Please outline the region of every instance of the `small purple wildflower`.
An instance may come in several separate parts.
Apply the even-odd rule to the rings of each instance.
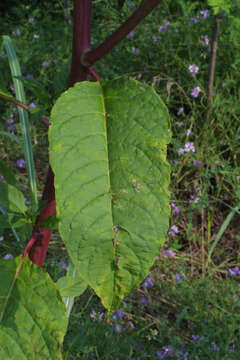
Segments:
[[[198,73],[199,69],[199,67],[197,65],[193,64],[189,66],[188,69],[192,75],[193,76],[194,76]]]
[[[35,18],[32,17],[28,19],[29,24],[30,23],[34,23],[35,22]]]
[[[152,38],[154,42],[157,42],[158,40],[157,36],[154,35]]]
[[[182,114],[184,111],[184,107],[179,107],[177,114],[178,116]]]
[[[166,355],[165,353],[160,351],[156,351],[156,355],[161,359],[159,360],[164,360]]]
[[[240,272],[239,267],[234,267],[233,269],[229,269],[229,272],[230,276],[235,276],[236,275],[240,276]]]
[[[200,160],[193,160],[193,165],[199,168],[203,167],[202,166],[202,161]]]
[[[135,325],[131,322],[133,321],[128,321],[128,324],[131,329],[134,329],[135,327]]]
[[[209,42],[209,39],[207,35],[201,35],[201,39],[203,40],[200,40],[200,44],[203,46],[208,46]]]
[[[113,313],[112,317],[114,320],[121,319],[125,317],[125,314],[121,311],[117,311]]]
[[[4,257],[5,260],[8,260],[13,259],[13,255],[8,253],[8,255],[7,253]]]
[[[194,17],[190,18],[190,21],[194,23],[198,23],[199,21],[199,16]]]
[[[224,82],[221,84],[222,88],[226,87],[227,83],[225,82]]]
[[[149,276],[144,280],[143,285],[143,286],[148,288],[153,286],[154,284],[154,283],[153,279]]]
[[[207,10],[201,10],[200,13],[202,15],[202,19],[207,19],[205,18],[209,17],[209,10],[205,9]]]
[[[120,333],[124,331],[125,331],[125,329],[122,324],[118,323],[115,323],[113,326],[113,330],[114,328],[115,332]]]
[[[185,152],[184,148],[179,148],[178,150],[178,154],[179,156],[183,154]]]
[[[173,351],[173,347],[171,346],[163,346],[162,349],[164,350],[165,354],[171,357],[175,356],[174,355]]]
[[[141,297],[140,300],[141,303],[145,305],[149,304],[148,303],[148,301],[146,297]]]
[[[182,281],[182,280],[186,280],[186,276],[179,273],[177,273],[176,276],[176,282],[178,283]]]
[[[172,214],[174,215],[178,215],[181,211],[179,207],[177,206],[172,210]]]
[[[233,297],[234,301],[238,301],[239,297],[235,294]]]
[[[187,129],[186,133],[186,137],[189,137],[191,133],[191,130],[189,129]]]
[[[185,152],[191,152],[189,151],[195,152],[195,150],[194,143],[192,142],[188,142],[186,143],[184,148]]]
[[[200,198],[198,197],[193,196],[195,195],[191,195],[191,200],[190,198],[189,203],[195,203],[195,204],[199,202]]]
[[[52,61],[48,60],[46,62],[45,60],[42,64],[42,67],[47,67],[50,63]]]
[[[4,176],[2,175],[0,175],[0,182],[3,181],[1,182],[5,182]]]
[[[30,103],[28,107],[31,109],[36,108],[36,106],[34,102],[33,102],[31,103]]]
[[[211,343],[211,350],[214,351],[219,351],[219,348],[213,340]]]
[[[4,237],[2,236],[0,236],[0,242],[4,240]]]
[[[131,50],[132,53],[138,55],[140,52],[140,50],[134,47],[132,47]]]
[[[64,261],[60,261],[59,263],[62,269],[67,269],[67,265]]]
[[[170,258],[173,258],[176,254],[174,251],[162,248],[162,253],[166,256]]]
[[[134,35],[134,31],[131,31],[127,36],[127,38],[132,38]]]
[[[198,97],[200,92],[201,92],[201,88],[198,86],[199,87],[195,87],[191,92],[191,96],[195,98],[197,98]]]
[[[20,168],[26,168],[26,163],[24,159],[20,159],[16,161],[17,166]]]
[[[113,227],[114,232],[117,232],[118,231],[118,227],[116,226]]]

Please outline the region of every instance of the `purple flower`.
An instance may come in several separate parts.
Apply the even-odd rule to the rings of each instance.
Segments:
[[[194,197],[194,195],[191,195],[191,200],[190,198],[189,203],[195,203],[195,204],[199,202],[200,198],[198,197]]]
[[[197,65],[193,64],[189,66],[188,69],[191,73],[192,75],[193,76],[194,76],[198,73],[199,69],[199,67]]]
[[[140,298],[140,302],[145,305],[149,304],[148,303],[148,302],[147,298],[143,296],[143,297]]]
[[[117,232],[118,231],[118,227],[116,226],[113,227],[114,232]]]
[[[35,21],[36,20],[32,17],[28,19],[29,24],[30,23],[34,23]]]
[[[164,30],[164,26],[161,25],[158,30],[160,32],[162,32]]]
[[[199,16],[194,17],[190,18],[190,21],[194,23],[198,23],[199,21]]]
[[[209,15],[209,10],[205,9],[207,10],[201,10],[200,13],[202,15],[202,19],[206,19]]]
[[[192,142],[188,142],[185,144],[184,151],[187,152],[191,152],[189,151],[195,152],[195,150],[194,143]]]
[[[207,35],[201,35],[201,39],[202,39],[200,42],[201,45],[204,46],[208,46],[209,42],[209,39]]]
[[[198,86],[199,87],[195,87],[191,92],[192,97],[197,98],[200,92],[201,92],[201,88]]]
[[[47,67],[51,62],[51,60],[46,60],[48,61],[44,61],[42,64],[42,67]]]
[[[36,108],[36,106],[34,102],[33,102],[31,103],[30,103],[28,107],[31,109]]]
[[[180,208],[176,206],[172,211],[172,213],[173,215],[177,215],[181,212]]]
[[[211,343],[211,347],[212,351],[219,351],[219,348],[213,340]]]
[[[26,164],[24,159],[20,159],[16,161],[17,166],[20,168],[26,168]]]
[[[178,150],[178,154],[179,156],[183,154],[185,152],[184,148],[179,148]]]
[[[225,82],[224,82],[220,85],[222,85],[222,88],[226,87],[227,83]]]
[[[174,251],[170,250],[169,250],[162,248],[162,253],[166,256],[170,258],[173,258],[176,254]]]
[[[191,130],[189,129],[187,129],[186,133],[186,137],[189,137],[191,133]]]
[[[134,329],[135,327],[135,325],[131,322],[133,321],[128,321],[128,324],[131,329]]]
[[[138,55],[140,53],[139,49],[138,49],[134,47],[131,48],[132,53]]]
[[[132,38],[134,35],[134,31],[131,31],[127,36],[127,38]]]
[[[113,330],[114,328],[115,332],[119,333],[124,331],[125,329],[122,324],[116,323],[113,325]]]
[[[64,261],[60,261],[59,263],[62,268],[63,269],[67,269],[67,265]]]
[[[155,284],[154,283],[153,279],[149,276],[148,276],[143,283],[143,286],[149,288],[147,287],[151,287]]]
[[[161,348],[164,350],[165,354],[169,355],[171,357],[175,356],[174,355],[173,351],[173,347],[171,346],[165,346]]]
[[[8,260],[13,259],[13,255],[8,253],[8,255],[7,253],[4,257],[5,260]]]
[[[124,318],[125,314],[121,311],[117,311],[113,313],[112,317],[114,320],[119,319],[120,319]]]
[[[240,276],[240,272],[239,267],[234,267],[233,269],[229,269],[229,272],[230,276],[235,276],[236,275]]]
[[[157,36],[154,35],[152,38],[154,42],[157,42],[158,40]]]
[[[177,114],[178,116],[182,114],[184,111],[184,107],[179,107]]]
[[[178,273],[176,275],[176,281],[177,283],[181,282],[181,275],[182,274]]]
[[[156,355],[161,359],[159,360],[164,360],[166,355],[164,352],[158,351],[157,350]]]
[[[4,240],[4,237],[2,236],[0,236],[0,242]]]
[[[194,165],[199,168],[203,167],[202,166],[202,161],[200,160],[193,160],[193,165]]]

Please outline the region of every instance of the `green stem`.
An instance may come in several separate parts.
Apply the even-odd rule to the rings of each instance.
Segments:
[[[20,119],[24,144],[24,153],[29,181],[30,189],[30,195],[33,211],[36,211],[38,207],[37,190],[35,168],[34,163],[32,146],[30,132],[30,128],[27,111],[22,108],[23,107],[18,107],[18,111]],[[22,81],[16,78],[18,76],[22,76],[20,67],[10,36],[3,36],[3,44],[6,50],[8,58],[10,68],[15,90],[16,96],[17,101],[21,102],[22,104],[26,104],[26,101],[24,89]]]

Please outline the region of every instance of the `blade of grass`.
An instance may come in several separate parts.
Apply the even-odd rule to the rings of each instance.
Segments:
[[[221,238],[223,234],[227,228],[232,218],[235,214],[236,212],[237,214],[240,206],[240,204],[236,204],[238,205],[230,211],[232,212],[230,212],[221,226],[217,234],[216,238],[211,246],[210,250],[209,251],[206,264],[206,268],[207,268],[210,261],[211,261],[211,257],[214,250]]]
[[[30,195],[33,211],[36,211],[38,207],[37,190],[35,169],[30,132],[30,128],[27,111],[20,107],[18,107],[18,111],[20,119],[22,131],[23,140],[24,144],[24,154],[29,181],[30,189]],[[26,104],[25,94],[23,85],[21,80],[17,79],[16,76],[22,76],[20,67],[18,59],[12,42],[10,36],[3,36],[3,45],[7,53],[10,68],[15,90],[17,100],[24,104]]]

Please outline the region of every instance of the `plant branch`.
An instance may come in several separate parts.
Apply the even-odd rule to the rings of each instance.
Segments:
[[[106,40],[95,49],[84,54],[84,58],[83,58],[85,66],[90,66],[110,52],[114,46],[115,46],[122,40],[153,10],[156,6],[160,4],[162,0],[144,0],[140,6],[136,10],[118,29],[105,39]]]
[[[209,119],[210,108],[212,101],[212,96],[214,80],[215,71],[216,63],[216,59],[218,43],[218,39],[220,22],[222,19],[222,12],[219,12],[215,17],[215,19],[212,38],[211,55],[209,70],[208,78],[207,95],[207,105],[205,119],[207,123]]]
[[[84,54],[90,50],[91,22],[91,18],[92,0],[74,0],[74,22],[73,31],[72,54],[72,61],[71,70],[69,78],[69,87],[71,87],[77,82],[86,80],[88,73],[88,67],[84,66],[83,62]]]
[[[0,98],[4,99],[4,100],[12,103],[23,108],[25,110],[29,112],[30,112],[30,110],[28,106],[19,101],[12,97],[10,97],[0,94]]]

